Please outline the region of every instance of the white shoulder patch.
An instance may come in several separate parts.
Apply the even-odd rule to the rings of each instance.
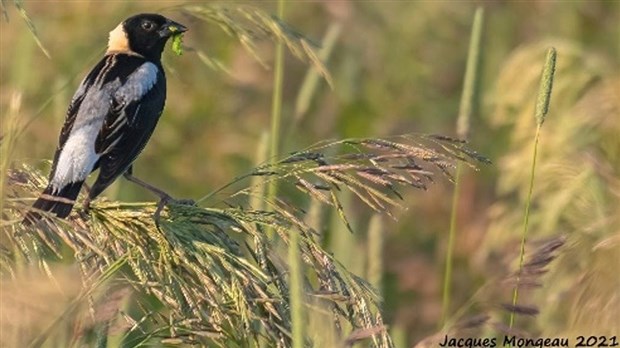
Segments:
[[[145,62],[129,76],[125,83],[118,89],[114,95],[114,97],[124,100],[127,103],[138,100],[148,93],[155,84],[158,78],[159,68],[154,64],[150,62]]]

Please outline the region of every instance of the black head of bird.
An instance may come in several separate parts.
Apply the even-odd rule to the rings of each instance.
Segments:
[[[127,19],[118,25],[110,34],[108,46],[108,53],[113,52],[133,52],[151,60],[159,60],[168,39],[172,36],[187,31],[186,27],[165,17],[158,14],[138,14]]]

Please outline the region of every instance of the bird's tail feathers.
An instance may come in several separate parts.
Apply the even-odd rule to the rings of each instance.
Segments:
[[[74,205],[84,181],[78,181],[80,182],[70,183],[57,192],[54,191],[51,185],[47,187],[33,205],[33,209],[27,213],[23,221],[24,224],[28,225],[32,224],[41,219],[42,216],[41,211],[51,212],[60,218],[64,218],[69,215]]]

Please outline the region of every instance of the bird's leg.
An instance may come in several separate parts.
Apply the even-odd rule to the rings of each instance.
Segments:
[[[92,199],[90,197],[91,187],[87,184],[84,182],[82,187],[86,192],[86,198],[83,200],[82,205],[82,210],[80,214],[83,219],[87,219],[89,210],[90,210],[90,204]]]
[[[123,176],[128,180],[150,191],[159,197],[160,199],[153,217],[158,228],[159,226],[160,216],[163,209],[165,205],[169,202],[174,200],[170,195],[163,191],[137,178],[132,175],[131,170],[126,171]]]
[[[91,199],[89,194],[88,194],[87,194],[85,199],[83,201],[82,205],[82,209],[83,210],[79,211],[79,214],[83,220],[88,220],[88,218],[90,207]],[[89,190],[88,190],[88,193],[91,191]]]
[[[156,195],[160,198],[157,208],[154,214],[154,218],[157,225],[159,225],[159,221],[161,212],[166,204],[170,202],[175,202],[180,204],[193,205],[196,203],[192,200],[177,200],[162,190],[151,185],[137,178],[132,175],[132,166],[124,173],[124,177],[128,180],[150,191]]]
[[[85,213],[89,213],[88,212],[90,208],[91,199],[89,195],[87,195],[83,202],[83,209]]]
[[[85,182],[84,181],[82,188],[87,192],[85,193],[90,194],[91,189],[90,185],[89,185]]]
[[[167,200],[169,201],[174,200],[171,196],[162,190],[151,185],[135,177],[129,172],[125,172],[124,176],[127,180],[132,182],[150,191],[156,195],[162,200]]]

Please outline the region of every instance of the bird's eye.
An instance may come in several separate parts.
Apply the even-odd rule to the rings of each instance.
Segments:
[[[149,31],[153,29],[154,27],[154,23],[150,21],[143,21],[141,25],[143,29]]]

